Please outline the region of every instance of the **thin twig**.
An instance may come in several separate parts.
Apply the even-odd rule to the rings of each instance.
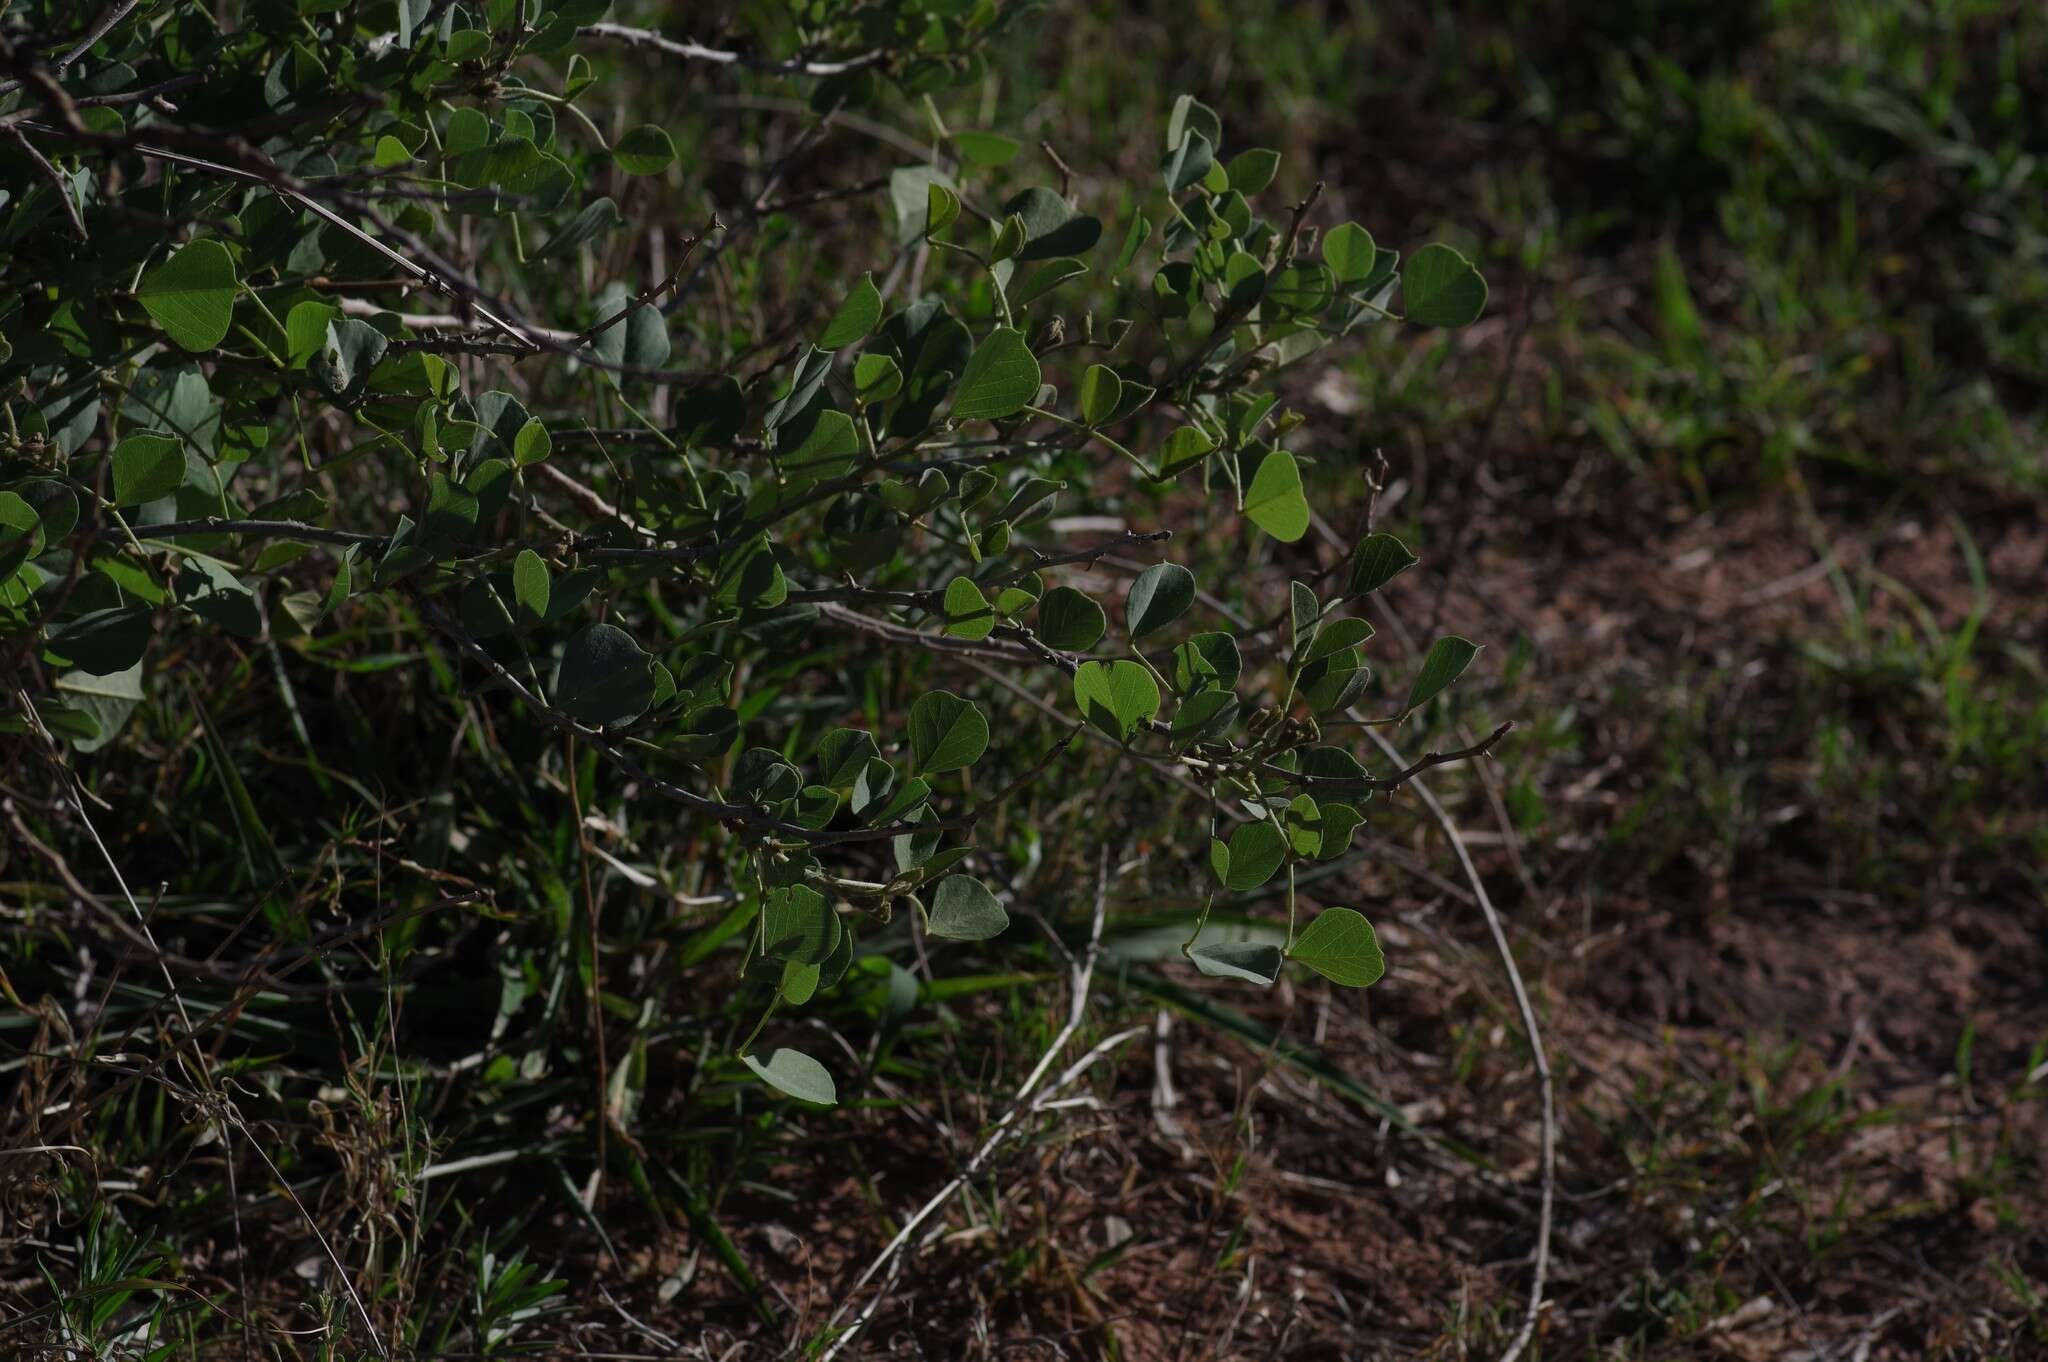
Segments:
[[[1115,1047],[1145,1031],[1142,1026],[1121,1031],[1094,1046],[1054,1082],[1033,1094],[1055,1060],[1081,1026],[1106,918],[1108,860],[1106,847],[1101,851],[1089,946],[1070,972],[1072,994],[1067,1021],[1019,1087],[1008,1112],[999,1120],[964,1168],[918,1211],[908,1219],[847,1292],[827,1323],[827,1330],[835,1327],[877,1274],[893,1262],[919,1228],[978,1173],[1023,1118],[1035,1114]],[[884,1299],[878,1292],[824,1353],[820,1362],[830,1362],[868,1323]]]
[[[831,76],[859,70],[882,62],[888,55],[880,49],[839,61],[778,60],[759,58],[727,50],[711,48],[697,43],[669,38],[654,31],[605,22],[583,26],[581,33],[621,42],[629,46],[650,49],[683,59],[715,64],[731,65],[768,73],[788,75]]]
[[[1418,777],[1408,782],[1450,842],[1489,929],[1511,987],[1539,1081],[1541,1101],[1541,1197],[1533,1273],[1525,1317],[1499,1362],[1515,1362],[1527,1347],[1540,1320],[1548,1268],[1555,1197],[1556,1165],[1556,1123],[1553,1079],[1534,1008],[1516,962],[1499,913],[1492,901],[1462,836],[1442,804]],[[1374,727],[1365,730],[1392,762],[1400,763],[1404,760],[1390,741]]]

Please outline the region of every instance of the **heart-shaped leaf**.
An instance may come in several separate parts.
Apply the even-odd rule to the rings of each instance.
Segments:
[[[994,613],[985,596],[972,580],[964,576],[955,576],[944,593],[944,632],[950,636],[971,640],[986,639],[994,628]]]
[[[913,754],[920,773],[931,775],[968,767],[981,756],[988,746],[989,730],[986,719],[972,703],[946,691],[934,691],[920,698],[910,709],[909,732]]]
[[[1285,450],[1274,450],[1262,460],[1245,495],[1243,510],[1246,516],[1273,538],[1290,543],[1302,538],[1309,526],[1309,510],[1303,491],[1299,468],[1293,456]]]
[[[1038,635],[1048,646],[1065,651],[1079,651],[1093,647],[1102,637],[1106,629],[1106,616],[1101,606],[1085,594],[1073,588],[1061,586],[1047,592],[1038,607]]]
[[[558,668],[554,690],[555,705],[575,719],[596,726],[625,722],[638,717],[653,701],[655,683],[650,658],[626,632],[610,624],[592,624],[568,641]]]
[[[1439,327],[1463,327],[1478,318],[1488,297],[1487,286],[1476,268],[1457,251],[1440,243],[1431,243],[1415,253],[1401,274],[1402,295],[1407,319],[1418,324]]]
[[[816,963],[823,961],[837,946],[842,927],[837,913],[823,895],[804,884],[792,884],[769,890],[763,902],[761,950],[770,957]]]
[[[958,383],[950,413],[955,420],[998,420],[1014,415],[1036,397],[1041,381],[1041,371],[1021,332],[1011,327],[999,327],[983,340],[970,357]]]
[[[1084,719],[1120,741],[1128,741],[1140,727],[1156,715],[1161,697],[1151,673],[1141,664],[1124,659],[1109,663],[1087,662],[1078,667],[1073,686],[1076,701]]]
[[[1350,283],[1367,277],[1372,271],[1376,254],[1375,244],[1369,232],[1355,222],[1347,222],[1331,229],[1323,238],[1322,249],[1324,259],[1339,283]]]
[[[162,264],[145,274],[135,293],[145,309],[172,340],[186,351],[205,352],[217,347],[231,326],[233,303],[239,288],[232,257],[223,243],[207,237],[187,243]]]
[[[927,932],[931,936],[954,940],[975,941],[993,938],[1008,928],[1009,917],[993,894],[978,880],[966,875],[949,875],[939,882],[929,910]]]
[[[186,470],[182,446],[173,437],[151,432],[128,435],[115,448],[112,455],[114,499],[118,506],[134,506],[170,495],[182,484]]]
[[[613,157],[618,166],[628,174],[638,176],[658,175],[677,159],[675,148],[669,133],[658,125],[642,124],[629,130],[620,137],[613,147]]]
[[[1286,841],[1280,829],[1273,822],[1261,820],[1247,823],[1237,828],[1229,840],[1227,870],[1224,876],[1225,886],[1234,891],[1242,892],[1257,888],[1270,880],[1284,862],[1287,850]]]
[[[1323,910],[1303,931],[1290,951],[1290,958],[1308,966],[1334,982],[1347,987],[1368,987],[1385,974],[1385,962],[1373,928],[1367,919],[1350,908],[1336,907]]]

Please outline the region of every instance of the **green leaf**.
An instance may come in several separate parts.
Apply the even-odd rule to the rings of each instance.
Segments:
[[[1487,286],[1476,268],[1457,251],[1440,243],[1430,243],[1414,254],[1400,276],[1406,319],[1417,324],[1440,327],[1463,327],[1479,317],[1488,296]]]
[[[1253,196],[1268,187],[1275,176],[1281,159],[1277,151],[1261,148],[1251,148],[1231,158],[1226,167],[1230,188],[1247,197]]]
[[[557,707],[581,722],[595,726],[627,722],[642,714],[653,701],[655,681],[650,658],[627,632],[610,624],[591,624],[573,637],[565,648],[555,679],[554,700]]]
[[[1170,624],[1187,610],[1194,600],[1196,581],[1189,569],[1175,563],[1160,563],[1146,569],[1134,582],[1127,596],[1126,613],[1128,635],[1133,642],[1154,633]]]
[[[70,660],[77,670],[96,676],[105,676],[127,671],[141,660],[150,638],[152,611],[145,605],[126,605],[93,610],[52,629],[49,642],[52,650]]]
[[[1202,974],[1212,977],[1232,978],[1268,986],[1277,979],[1283,960],[1280,948],[1274,945],[1251,942],[1223,942],[1196,946],[1190,952],[1190,957]]]
[[[821,968],[819,964],[788,960],[784,964],[779,991],[784,1001],[793,1006],[801,1006],[810,1001],[818,989]]]
[[[1024,240],[1015,257],[1022,262],[1084,255],[1098,243],[1102,230],[1102,223],[1093,216],[1079,213],[1060,195],[1042,187],[1034,186],[1021,191],[1002,206],[1003,215],[1016,217],[1022,222]]]
[[[525,467],[545,460],[551,452],[552,444],[548,431],[538,418],[529,418],[520,428],[513,442],[513,463],[519,467]]]
[[[1349,594],[1354,597],[1362,596],[1376,590],[1401,572],[1420,561],[1397,537],[1384,533],[1373,533],[1360,542],[1353,555],[1349,583]]]
[[[1102,607],[1091,598],[1074,588],[1062,586],[1047,591],[1038,608],[1038,636],[1047,646],[1064,651],[1081,651],[1093,647],[1102,637],[1106,629],[1106,617]]]
[[[1094,363],[1085,371],[1080,383],[1078,396],[1084,424],[1091,426],[1100,426],[1115,412],[1121,400],[1123,384],[1115,371],[1104,365]]]
[[[1172,655],[1174,664],[1173,685],[1179,693],[1185,696],[1204,689],[1230,690],[1235,687],[1242,670],[1241,654],[1234,637],[1224,632],[1207,632],[1195,635],[1175,648]]]
[[[770,889],[763,899],[761,949],[766,956],[815,964],[827,959],[837,946],[843,928],[836,911],[820,892],[800,883]]]
[[[862,353],[856,360],[853,372],[853,384],[856,401],[863,406],[885,401],[899,392],[903,384],[903,375],[895,359],[888,355],[870,351]]]
[[[1376,246],[1369,232],[1356,222],[1346,222],[1330,230],[1323,238],[1322,254],[1339,284],[1348,284],[1368,277],[1372,272],[1376,255]]]
[[[191,241],[161,265],[144,275],[136,295],[147,312],[175,343],[189,352],[203,352],[213,350],[225,337],[231,325],[233,303],[239,288],[231,255],[221,242],[209,238]]]
[[[226,565],[205,556],[188,555],[175,583],[175,597],[181,606],[241,637],[254,638],[262,633],[262,611],[254,593],[236,577]]]
[[[1174,742],[1184,744],[1214,740],[1222,735],[1237,718],[1241,704],[1234,691],[1222,689],[1204,689],[1187,698],[1177,709],[1171,727],[1171,735]]]
[[[1338,984],[1349,987],[1368,987],[1385,975],[1385,960],[1369,920],[1351,908],[1336,907],[1323,910],[1303,931],[1290,951],[1290,959],[1308,966]]]
[[[613,147],[614,160],[628,175],[645,176],[661,173],[676,159],[675,147],[668,132],[654,124],[643,124],[628,131],[620,137]]]
[[[1321,802],[1323,826],[1318,859],[1330,860],[1348,850],[1356,830],[1364,820],[1358,809],[1351,804],[1327,800]]]
[[[965,159],[979,166],[994,168],[1007,164],[1017,155],[1021,145],[1016,140],[993,133],[981,131],[962,131],[954,133],[952,141]]]
[[[615,203],[608,197],[601,197],[585,207],[553,234],[533,256],[534,260],[547,260],[567,252],[599,235],[615,229],[624,222]]]
[[[1163,478],[1170,478],[1183,469],[1198,464],[1216,447],[1215,442],[1205,431],[1193,426],[1182,426],[1175,430],[1161,450],[1160,473]]]
[[[1199,182],[1207,175],[1213,163],[1213,143],[1200,133],[1191,131],[1161,160],[1161,174],[1170,193],[1178,193]]]
[[[1036,397],[1041,381],[1040,369],[1021,332],[1011,327],[998,327],[976,348],[961,375],[950,414],[955,421],[982,419],[997,420],[1014,415]]]
[[[940,236],[957,220],[960,212],[960,203],[957,193],[946,184],[936,181],[927,184],[925,219],[923,233],[926,237]]]
[[[1298,857],[1314,857],[1320,852],[1323,826],[1322,814],[1316,799],[1304,793],[1291,801],[1282,814],[1283,831],[1290,850]]]
[[[453,111],[443,136],[443,155],[451,158],[483,147],[488,143],[490,132],[489,119],[480,109],[466,106]]]
[[[1411,712],[1439,694],[1462,674],[1480,650],[1480,646],[1458,636],[1445,636],[1434,641],[1413,683],[1403,713]]]
[[[1327,714],[1352,703],[1362,691],[1369,677],[1369,670],[1359,648],[1346,646],[1303,666],[1299,681],[1300,693],[1317,714]]]
[[[325,346],[328,326],[342,315],[337,307],[317,301],[310,300],[296,303],[286,316],[287,362],[292,369],[302,369]]]
[[[1372,637],[1375,631],[1370,622],[1353,618],[1340,618],[1327,621],[1319,630],[1305,653],[1298,658],[1297,666],[1309,664],[1361,643]]]
[[[989,731],[987,721],[975,705],[943,689],[923,695],[910,709],[909,734],[916,767],[925,776],[970,767],[988,747]]]
[[[182,446],[175,438],[151,432],[130,435],[118,444],[111,455],[115,505],[126,507],[143,504],[173,494],[182,482],[186,471]]]
[[[791,1097],[824,1106],[837,1105],[836,1088],[829,1072],[815,1059],[799,1051],[783,1047],[771,1051],[765,1062],[752,1055],[742,1056],[746,1066],[770,1086]]]
[[[1127,743],[1139,728],[1157,715],[1161,696],[1150,672],[1136,661],[1119,660],[1109,663],[1085,662],[1077,669],[1073,683],[1074,696],[1084,719],[1120,741]]]
[[[915,241],[923,232],[929,203],[929,187],[935,183],[951,189],[952,182],[943,172],[931,165],[915,165],[896,169],[890,176],[890,199],[897,223],[897,239],[899,244],[908,244]]]
[[[793,488],[800,488],[816,481],[840,476],[850,471],[861,446],[854,419],[843,412],[829,409],[821,412],[801,444],[786,457],[783,466]]]
[[[970,640],[986,639],[992,631],[995,623],[993,612],[986,598],[973,581],[964,576],[955,576],[944,593],[945,634]]]
[[[532,549],[521,549],[514,561],[512,575],[515,605],[523,612],[522,623],[529,625],[537,624],[546,617],[551,588],[550,574],[544,561]]]
[[[1295,581],[1290,583],[1290,603],[1291,649],[1298,658],[1314,643],[1320,625],[1321,607],[1313,589],[1304,582]]]
[[[1246,493],[1243,507],[1245,515],[1269,535],[1283,542],[1295,542],[1302,538],[1309,526],[1309,510],[1303,491],[1299,468],[1293,456],[1285,450],[1273,450],[1260,464]]]
[[[974,877],[955,874],[942,879],[935,890],[928,916],[927,935],[952,940],[975,941],[990,939],[1007,929],[1009,922],[1007,914],[990,890]]]
[[[820,744],[816,759],[817,779],[828,788],[841,789],[851,788],[870,762],[878,758],[878,749],[872,734],[861,729],[841,728],[828,733]]]
[[[1237,828],[1229,840],[1229,854],[1225,885],[1231,890],[1241,892],[1257,888],[1272,878],[1285,860],[1287,849],[1286,841],[1280,829],[1273,822],[1261,820],[1244,824]]]
[[[821,350],[836,350],[867,337],[879,321],[882,313],[882,300],[870,273],[864,273],[862,279],[842,302],[817,343]]]

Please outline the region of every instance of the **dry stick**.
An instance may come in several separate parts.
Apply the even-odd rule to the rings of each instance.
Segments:
[[[214,1108],[208,1113],[223,1131],[231,1125],[241,1132],[249,1146],[265,1164],[275,1181],[314,1234],[359,1315],[380,1357],[390,1357],[343,1263],[279,1169],[249,1131],[231,1096],[215,1085],[194,1037],[197,1033],[173,977],[144,915],[121,871],[86,810],[75,777],[61,759],[60,751],[24,689],[16,688],[16,700],[27,722],[40,736],[75,811],[99,851],[156,958],[194,1055],[196,1072]]]
[[[1534,1009],[1497,910],[1491,900],[1465,842],[1448,812],[1418,776],[1409,781],[1451,844],[1487,924],[1506,972],[1529,1043],[1540,1087],[1542,1114],[1541,1145],[1541,1197],[1535,1260],[1528,1305],[1521,1326],[1499,1362],[1515,1362],[1529,1344],[1541,1314],[1543,1291],[1547,1276],[1555,1194],[1555,1155],[1556,1133],[1553,1080]],[[1366,733],[1397,766],[1405,759],[1377,728],[1367,728]]]
[[[687,60],[738,66],[753,70],[784,75],[828,76],[847,73],[880,63],[888,54],[878,50],[840,61],[777,60],[752,57],[732,51],[707,47],[696,43],[669,38],[653,31],[601,21],[581,28],[580,33],[616,40],[630,46],[647,48]]]
[[[84,54],[139,4],[140,0],[120,0],[89,28],[81,40],[69,51],[52,64],[52,73],[61,74]],[[0,81],[0,96],[20,89],[23,82],[19,80]]]
[[[36,146],[17,128],[9,128],[13,138],[49,179],[64,209],[74,233],[81,242],[89,240],[89,235],[77,205],[74,201],[61,175]]]
[[[1081,1025],[1105,924],[1108,883],[1107,847],[1099,853],[1097,888],[1088,948],[1070,971],[1071,997],[1067,1020],[1017,1091],[1011,1106],[961,1171],[908,1220],[864,1271],[825,1325],[828,1330],[835,1326],[877,1273],[894,1261],[919,1227],[971,1181],[1022,1118],[1035,1114],[1112,1049],[1146,1030],[1142,1026],[1121,1031],[1095,1046],[1034,1097],[1033,1091]],[[820,1359],[829,1362],[864,1328],[884,1300],[879,1291]]]

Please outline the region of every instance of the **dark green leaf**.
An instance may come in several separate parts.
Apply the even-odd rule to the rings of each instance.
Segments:
[[[1360,542],[1352,558],[1349,586],[1350,596],[1361,596],[1376,590],[1397,575],[1420,561],[1397,537],[1385,533],[1373,533]]]
[[[125,438],[115,448],[112,455],[114,499],[117,506],[135,506],[167,496],[176,491],[184,478],[185,464],[182,447],[176,439],[159,433],[136,433]]]
[[[1050,647],[1064,651],[1082,651],[1093,647],[1102,637],[1106,628],[1106,618],[1101,606],[1083,593],[1073,588],[1062,586],[1047,591],[1038,608],[1038,636]]]
[[[1424,246],[1408,262],[1400,277],[1406,319],[1419,324],[1440,327],[1463,327],[1478,318],[1489,295],[1486,284],[1474,266],[1455,250],[1438,242]]]
[[[1127,596],[1126,607],[1127,629],[1130,639],[1134,642],[1169,625],[1187,610],[1193,602],[1196,588],[1195,578],[1189,570],[1177,563],[1160,563],[1148,568],[1135,580]]]
[[[842,302],[817,343],[821,350],[836,350],[867,337],[881,318],[882,300],[870,273],[864,273],[860,282]]]
[[[959,379],[950,415],[956,420],[1001,419],[1014,415],[1035,398],[1041,381],[1040,368],[1020,331],[1010,327],[998,327],[975,349]]]
[[[207,238],[188,242],[167,261],[145,274],[135,294],[146,310],[172,340],[188,352],[212,351],[226,336],[231,324],[233,304],[239,288],[232,256],[221,242]]]
[[[986,750],[990,734],[987,721],[973,704],[947,691],[935,691],[922,696],[911,708],[909,728],[913,754],[919,771],[928,776],[971,766]]]
[[[607,623],[589,625],[569,641],[559,665],[554,690],[554,704],[575,719],[594,726],[627,722],[641,715],[653,701],[655,683],[649,657],[625,631]]]
[[[1480,650],[1479,646],[1459,636],[1445,636],[1434,641],[1413,683],[1403,711],[1413,711],[1440,693],[1462,674]]]

